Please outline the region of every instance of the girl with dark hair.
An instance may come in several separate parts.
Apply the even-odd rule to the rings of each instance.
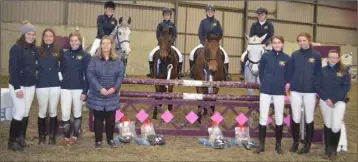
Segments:
[[[60,52],[59,48],[55,41],[56,34],[52,29],[46,28],[42,35],[42,40],[40,49],[40,53],[37,59],[38,63],[38,76],[36,86],[36,94],[38,101],[39,107],[38,120],[38,124],[39,144],[45,143],[46,139],[46,114],[48,109],[50,119],[49,124],[49,133],[48,131],[50,137],[48,143],[53,145],[56,144],[55,137],[56,139],[57,117],[57,108],[60,96],[61,84],[60,80],[62,77],[59,64]]]
[[[23,21],[24,24],[20,31],[22,33],[21,37],[17,40],[16,44],[12,46],[10,50],[9,65],[9,73],[10,77],[9,82],[9,88],[10,92],[14,105],[14,110],[13,117],[11,122],[9,135],[8,148],[14,151],[21,151],[27,146],[25,142],[27,129],[29,112],[32,104],[35,92],[36,76],[36,58],[38,54],[38,51],[36,47],[36,31],[34,26],[28,21]]]

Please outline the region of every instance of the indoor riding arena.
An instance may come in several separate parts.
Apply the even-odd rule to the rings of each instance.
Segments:
[[[309,33],[312,37],[312,48],[319,52],[324,63],[330,49],[337,49],[344,57],[340,58],[350,67],[351,83],[344,119],[347,142],[342,144],[342,149],[338,154],[337,161],[357,161],[357,94],[356,90],[357,62],[357,2],[341,1],[181,1],[115,1],[116,7],[113,15],[117,20],[122,17],[124,21],[131,20],[128,24],[131,32],[127,42],[131,45],[125,68],[126,75],[120,89],[120,109],[116,112],[135,122],[137,137],[140,133],[144,118],[153,122],[156,134],[164,135],[166,145],[147,146],[138,144],[134,141],[127,143],[119,143],[117,148],[110,148],[105,142],[101,150],[96,149],[94,145],[93,118],[92,114],[83,103],[80,137],[75,145],[68,146],[60,145],[59,142],[63,136],[61,118],[61,101],[58,105],[57,114],[59,123],[56,140],[57,145],[38,144],[39,139],[37,122],[39,110],[38,102],[35,94],[30,111],[26,140],[28,148],[21,152],[15,152],[8,149],[9,129],[13,111],[13,105],[8,93],[9,83],[9,51],[21,34],[20,29],[24,20],[30,21],[36,28],[36,45],[40,45],[43,30],[50,27],[56,32],[56,40],[64,49],[68,44],[68,35],[77,29],[83,38],[82,47],[88,52],[97,36],[97,16],[103,14],[104,0],[83,0],[79,1],[61,0],[1,0],[0,5],[0,31],[1,41],[0,45],[1,71],[0,84],[1,90],[0,133],[0,161],[330,161],[322,158],[324,153],[323,136],[323,119],[320,107],[316,104],[314,123],[315,133],[310,152],[303,155],[289,152],[292,142],[289,120],[290,106],[288,99],[285,107],[282,145],[283,155],[277,154],[275,150],[275,117],[271,108],[266,137],[265,152],[256,155],[255,148],[250,149],[232,144],[230,148],[216,149],[199,144],[199,138],[209,138],[208,129],[213,121],[217,122],[225,138],[235,139],[235,129],[240,127],[248,130],[250,138],[257,143],[259,119],[259,92],[257,83],[246,83],[240,79],[241,63],[241,56],[247,49],[248,43],[245,34],[249,34],[251,25],[257,21],[256,10],[261,7],[266,8],[268,12],[267,20],[273,24],[275,35],[281,35],[285,39],[284,52],[290,55],[300,48],[296,40],[298,33]],[[200,21],[206,17],[205,8],[211,3],[216,7],[215,18],[220,21],[223,31],[223,36],[220,43],[228,54],[230,65],[228,71],[231,75],[232,81],[202,81],[192,82],[190,77],[189,54],[199,43],[198,30]],[[176,46],[183,55],[183,72],[185,77],[175,80],[157,80],[147,77],[148,67],[148,55],[157,45],[156,32],[157,24],[163,20],[162,10],[166,6],[174,12],[171,18],[177,29]],[[191,121],[189,115],[195,116],[200,104],[206,105],[216,105],[214,113],[207,107],[208,113],[201,118],[201,124],[197,121]],[[219,94],[198,95],[195,86],[209,87],[220,87]],[[155,92],[155,85],[174,85],[173,94]],[[243,125],[238,124],[242,115],[248,120]],[[155,106],[159,110],[156,119],[152,119]],[[249,97],[247,88],[254,88],[254,95]],[[172,111],[167,111],[168,103],[174,105]],[[198,101],[206,98],[212,101]],[[115,138],[119,135],[116,127]],[[300,141],[299,148],[304,146]]]

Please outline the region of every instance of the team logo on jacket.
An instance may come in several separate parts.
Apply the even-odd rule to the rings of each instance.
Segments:
[[[279,65],[281,66],[285,66],[286,62],[285,64],[285,61],[279,61]]]
[[[265,26],[264,29],[268,29],[268,26]]]
[[[83,57],[79,55],[79,56],[76,57],[77,60],[82,60]]]
[[[59,55],[57,53],[53,53],[53,56],[56,57]]]
[[[213,23],[212,26],[215,26],[213,27],[217,26],[217,23]]]
[[[344,75],[340,72],[338,72],[336,73],[337,77],[342,77]]]
[[[313,58],[309,58],[308,61],[310,63],[314,63],[315,61],[315,59]]]
[[[111,24],[114,25],[115,23],[115,21],[111,21]]]

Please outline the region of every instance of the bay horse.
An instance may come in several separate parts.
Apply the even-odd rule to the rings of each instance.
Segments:
[[[203,48],[198,49],[194,54],[194,62],[192,71],[194,75],[194,79],[197,80],[209,81],[211,75],[213,81],[224,81],[224,58],[220,54],[221,50],[220,49],[220,40],[222,39],[222,35],[212,34],[208,34],[206,37],[206,41]],[[196,87],[197,93],[204,94],[209,94],[209,88],[205,87]],[[207,109],[208,108],[204,107],[204,111],[199,111],[198,116],[198,122],[201,123],[201,115],[207,115]],[[212,88],[212,94],[217,94],[220,88]],[[215,110],[215,105],[210,106],[213,114]],[[202,106],[198,106],[199,110]]]
[[[171,34],[170,35],[172,29],[170,28],[162,28],[161,30],[160,28],[159,45],[159,50],[154,54],[153,59],[153,78],[156,79],[167,79],[169,66],[173,66],[170,74],[169,79],[177,79],[178,75],[178,54],[171,47],[171,43],[172,39]],[[173,92],[173,86],[169,86],[167,87],[165,86],[155,85],[155,91],[164,93],[165,92]],[[157,105],[154,109],[153,114],[153,119],[156,119],[158,111]],[[173,105],[168,105],[168,110],[171,111],[173,107]],[[158,106],[162,106],[161,104]]]

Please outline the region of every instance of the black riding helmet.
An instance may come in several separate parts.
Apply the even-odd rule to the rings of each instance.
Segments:
[[[216,10],[214,5],[213,4],[209,4],[206,8],[206,11],[214,11],[215,13],[215,9]]]
[[[265,13],[267,16],[268,12],[266,8],[260,8],[259,9],[258,8],[256,12],[257,14],[261,14]]]
[[[170,13],[168,14],[172,15],[172,12],[170,8],[166,7],[164,7],[162,11],[162,13],[163,17],[165,13]]]
[[[112,8],[114,11],[115,7],[115,3],[112,1],[108,1],[106,2],[105,2],[104,6],[105,10],[107,8]]]

